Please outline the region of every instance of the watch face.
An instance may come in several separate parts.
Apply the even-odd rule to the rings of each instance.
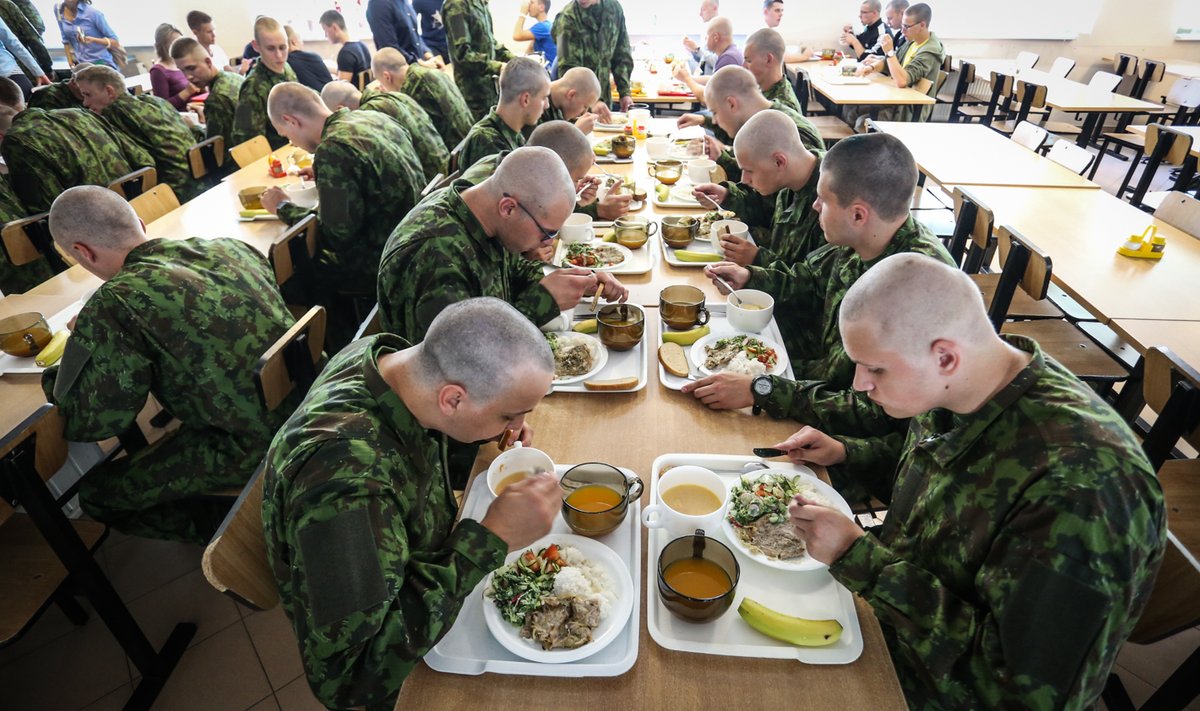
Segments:
[[[770,394],[772,390],[772,384],[768,376],[759,376],[753,380],[752,385],[754,392],[757,394],[765,396]]]

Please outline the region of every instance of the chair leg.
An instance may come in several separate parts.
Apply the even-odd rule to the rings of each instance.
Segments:
[[[1088,179],[1093,181],[1097,173],[1099,164],[1104,156],[1111,141],[1107,138],[1105,138],[1089,173]]]
[[[1121,198],[1128,190],[1134,174],[1141,161],[1143,153],[1139,150],[1136,155],[1130,162],[1130,166],[1122,183],[1115,197]]]
[[[1165,711],[1169,709],[1183,709],[1200,695],[1200,647],[1198,647],[1171,675],[1146,702],[1141,708],[1144,711]]]
[[[1101,697],[1108,711],[1137,711],[1133,704],[1118,675],[1114,673],[1110,673],[1108,677]]]
[[[81,626],[85,624],[89,617],[88,613],[70,593],[66,592],[66,586],[62,586],[54,595],[54,601],[70,622],[76,626]]]

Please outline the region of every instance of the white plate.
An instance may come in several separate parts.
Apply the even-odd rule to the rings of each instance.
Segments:
[[[578,535],[551,533],[531,545],[509,554],[505,562],[507,566],[529,549],[536,551],[553,543],[576,548],[591,561],[603,567],[614,585],[617,598],[610,609],[609,614],[594,631],[592,641],[576,649],[543,650],[538,642],[520,637],[520,629],[504,620],[493,601],[484,594],[483,607],[486,624],[493,637],[511,652],[530,661],[555,664],[577,661],[597,653],[616,639],[632,612],[635,592],[627,566],[611,548],[595,540]],[[494,571],[485,579],[484,592],[490,587]]]
[[[604,347],[596,337],[572,331],[555,332],[559,341],[565,341],[569,344],[580,343],[587,343],[593,355],[593,368],[586,373],[581,375],[554,379],[553,385],[564,385],[583,381],[593,377],[603,369],[608,359],[608,349]]]
[[[623,131],[628,119],[626,114],[621,112],[611,112],[610,115],[612,121],[607,123],[597,120],[594,124],[594,128],[598,129],[616,131]]]
[[[724,532],[728,541],[743,554],[757,562],[776,569],[791,571],[809,571],[826,569],[828,565],[813,558],[806,552],[798,558],[785,560],[773,559],[761,553],[753,551],[744,543],[729,519],[728,512],[722,523]],[[791,477],[799,475],[804,481],[815,488],[839,510],[849,518],[853,518],[850,507],[836,490],[815,476],[808,467],[798,466],[795,470],[763,470],[740,476],[740,481],[751,482],[756,481],[765,474],[780,474]],[[739,480],[730,481],[730,492]]]
[[[690,356],[692,361],[701,372],[706,375],[713,375],[717,371],[713,371],[704,366],[706,356],[705,347],[713,344],[717,341],[726,338],[741,335],[761,340],[764,344],[776,350],[777,358],[776,365],[765,372],[769,375],[781,375],[788,365],[785,359],[785,350],[777,343],[759,334],[737,332],[733,334],[719,334],[711,333],[698,340],[693,344]]]
[[[593,269],[597,271],[611,271],[618,270],[630,262],[633,256],[631,250],[617,243],[607,243],[596,240],[592,243],[596,246],[603,245],[609,247],[615,248],[623,254],[624,258],[621,262],[601,267],[584,267]],[[563,258],[555,263],[561,266],[565,261],[565,249],[563,252]]]

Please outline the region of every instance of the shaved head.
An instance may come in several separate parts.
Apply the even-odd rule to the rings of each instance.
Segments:
[[[730,97],[735,97],[744,102],[752,98],[756,95],[761,96],[761,92],[756,79],[750,71],[740,66],[726,66],[714,73],[706,86],[704,91],[706,103],[721,102]]]
[[[296,82],[285,82],[276,85],[270,91],[267,103],[268,116],[273,123],[278,123],[284,115],[300,116],[310,119],[317,119],[326,114],[326,108],[321,97],[312,89]]]
[[[139,219],[132,206],[120,195],[104,187],[87,185],[69,188],[56,198],[49,212],[49,228],[55,242],[67,253],[75,242],[112,250],[119,250],[131,248],[145,239]]]
[[[170,55],[173,60],[178,61],[182,59],[195,57],[197,58],[210,56],[201,44],[193,38],[181,37],[173,42],[170,47]]]
[[[822,179],[828,181],[830,191],[843,207],[859,201],[871,206],[883,220],[899,219],[908,213],[918,178],[917,165],[909,149],[895,136],[883,133],[855,135],[838,141],[828,152],[822,165]]]
[[[113,88],[119,96],[126,92],[126,88],[123,75],[106,65],[94,64],[73,75],[77,82],[86,82],[100,86],[107,86]]]
[[[483,183],[496,198],[504,194],[514,197],[536,214],[545,215],[567,204],[575,205],[575,187],[564,161],[553,151],[545,147],[526,146],[515,150],[503,160],[492,177]]]
[[[547,72],[537,61],[527,57],[516,57],[505,64],[500,75],[500,92],[499,103],[504,104],[509,104],[517,102],[521,96],[527,93],[535,96],[540,92],[548,90],[550,82]]]
[[[594,165],[594,155],[591,144],[583,133],[569,121],[553,120],[537,126],[531,134],[526,145],[547,148],[559,156],[573,179],[581,178]]]
[[[359,108],[361,101],[361,93],[354,85],[347,81],[336,80],[327,83],[322,89],[320,95],[321,99],[332,112],[344,107],[354,110]]]
[[[280,23],[274,18],[265,16],[261,16],[254,22],[253,34],[256,41],[262,42],[264,36],[269,33],[285,32]]]
[[[734,140],[734,151],[740,160],[746,159],[760,160],[777,152],[782,153],[790,158],[798,158],[806,151],[800,139],[796,125],[790,117],[779,111],[769,109],[755,114],[747,121],[737,133]]]
[[[601,90],[600,83],[592,69],[584,67],[573,67],[565,72],[559,80],[568,88],[573,89],[583,96],[599,98]]]
[[[786,44],[779,32],[770,28],[763,28],[748,36],[744,48],[745,52],[759,52],[772,55],[777,63],[782,63],[786,52]]]
[[[927,256],[914,253],[902,253],[885,258],[859,278],[848,291],[840,307],[839,320],[844,330],[851,323],[868,327],[879,348],[914,358],[928,353],[934,341],[947,340],[962,344],[982,344],[996,337],[988,318],[980,290],[964,272]]]
[[[376,52],[372,59],[372,67],[373,73],[378,74],[384,71],[395,73],[399,73],[402,69],[409,66],[403,54],[396,49],[391,47],[387,47]]]
[[[729,18],[722,16],[718,16],[709,21],[707,28],[709,32],[718,34],[724,38],[731,38],[733,34],[732,22]]]

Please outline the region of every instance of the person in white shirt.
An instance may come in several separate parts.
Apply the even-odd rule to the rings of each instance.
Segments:
[[[197,40],[212,58],[214,66],[220,70],[224,70],[230,67],[229,57],[216,42],[216,35],[211,16],[201,11],[195,10],[189,12],[186,17],[187,24]]]
[[[783,16],[783,0],[764,0],[763,7],[764,22],[767,27],[777,31]],[[801,46],[789,46],[784,58],[784,62],[789,64],[807,61],[814,55],[811,47]]]
[[[694,70],[699,68],[701,74],[708,75],[713,73],[716,60],[716,54],[698,43],[689,36],[684,36],[683,44],[690,54],[689,69]],[[707,30],[707,23],[717,16],[719,9],[719,0],[702,0],[699,12],[699,16],[706,25],[705,32],[701,33],[702,40]]]

